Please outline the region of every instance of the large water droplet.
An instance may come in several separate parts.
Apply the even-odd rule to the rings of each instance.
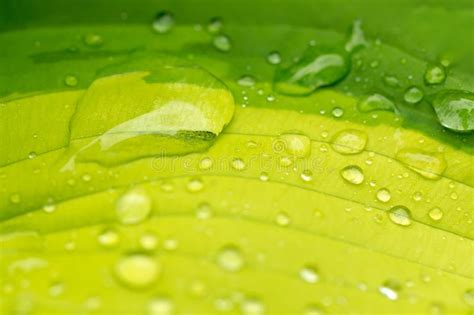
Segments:
[[[395,112],[396,110],[395,104],[389,99],[386,97],[380,94],[375,94],[371,95],[361,100],[358,104],[358,108],[361,112],[382,111],[390,111]]]
[[[352,184],[358,185],[362,183],[364,180],[364,175],[362,169],[358,166],[354,165],[350,165],[348,166],[347,166],[341,170],[341,175],[343,179]]]
[[[129,225],[130,224],[137,224],[145,220],[150,214],[152,209],[152,205],[151,200],[146,191],[142,189],[132,189],[125,193],[118,201],[116,205],[116,211],[119,221],[123,224]]]
[[[232,44],[231,46],[231,41],[229,37],[227,35],[221,34],[220,35],[216,35],[213,40],[213,44],[216,49],[222,52],[226,52],[230,51]]]
[[[233,272],[239,271],[243,267],[244,259],[241,253],[239,248],[233,245],[227,245],[219,250],[217,254],[216,261],[217,265],[222,269],[226,271]]]
[[[431,102],[434,109],[441,124],[445,127],[454,131],[465,132],[474,130],[474,93],[457,90],[446,90],[438,93],[433,97]]]
[[[166,33],[170,31],[174,24],[174,19],[171,13],[166,11],[161,11],[163,12],[158,13],[155,18],[152,24],[153,29],[158,33],[162,34]]]
[[[398,205],[393,207],[388,211],[388,215],[391,221],[396,224],[403,226],[407,226],[411,225],[411,213],[409,209],[404,206]]]
[[[399,291],[401,290],[401,286],[397,281],[391,280],[389,280],[385,282],[379,287],[379,292],[384,296],[390,300],[397,300],[399,296]]]
[[[344,130],[339,132],[340,133],[335,134],[331,141],[332,148],[337,152],[343,154],[357,154],[363,151],[367,143],[367,135],[365,132],[353,129]]]
[[[282,94],[295,95],[307,95],[321,87],[333,84],[344,78],[348,73],[350,69],[350,64],[348,56],[346,52],[337,48],[333,48],[314,46],[316,47],[309,47],[297,62],[286,68],[281,68],[277,70],[274,79],[274,89]]]
[[[120,282],[132,288],[141,288],[146,287],[154,283],[160,272],[160,266],[154,258],[150,256],[142,254],[133,254],[135,255],[123,256],[118,260],[115,266],[115,273]]]
[[[427,68],[424,75],[425,81],[428,84],[432,85],[436,84],[440,84],[444,82],[446,78],[445,70],[444,70],[443,66],[430,64]]]
[[[404,98],[405,102],[412,104],[415,104],[419,102],[423,99],[423,92],[417,87],[414,86],[407,89],[404,95]]]
[[[406,148],[398,151],[396,155],[396,159],[401,162],[406,166],[424,177],[430,179],[438,179],[443,173],[447,166],[446,162],[442,154],[438,153],[433,153],[417,149]]]

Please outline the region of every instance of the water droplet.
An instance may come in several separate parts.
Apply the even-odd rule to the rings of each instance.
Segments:
[[[205,220],[210,218],[212,215],[212,210],[211,206],[207,203],[202,203],[200,204],[199,204],[196,210],[196,217],[201,220]]]
[[[282,156],[284,157],[281,157],[279,161],[279,165],[283,167],[288,167],[292,165],[293,163],[292,159],[286,156]]]
[[[91,181],[92,178],[91,175],[87,174],[85,174],[82,176],[82,180],[85,182],[87,182]]]
[[[421,201],[422,199],[422,193],[418,191],[413,194],[413,199],[416,201]]]
[[[463,132],[474,130],[474,93],[456,90],[445,90],[437,93],[432,99],[432,105],[442,126],[454,131]]]
[[[209,22],[207,26],[207,31],[212,34],[216,34],[220,32],[222,30],[223,24],[222,19],[218,17],[213,17]]]
[[[310,182],[312,180],[313,176],[313,175],[312,171],[305,169],[307,170],[303,170],[300,176],[302,180],[306,182]]]
[[[156,297],[151,300],[148,305],[148,315],[170,315],[174,313],[174,306],[173,302],[169,299],[165,297]]]
[[[332,148],[337,152],[343,154],[357,154],[361,152],[365,149],[367,142],[367,134],[362,131],[351,129],[347,130],[340,131],[340,132],[333,136],[331,143]]]
[[[471,288],[471,289],[466,290],[463,295],[463,296],[465,303],[469,305],[470,306],[474,306],[474,289]]]
[[[78,82],[78,80],[76,76],[72,75],[66,75],[64,79],[64,83],[66,86],[73,87],[77,86]]]
[[[267,59],[268,63],[273,64],[271,65],[276,65],[281,63],[281,56],[279,52],[277,51],[272,51],[267,55]]]
[[[201,191],[204,187],[204,184],[200,177],[194,177],[189,180],[186,187],[189,192],[193,192],[193,193]]]
[[[411,214],[409,209],[404,206],[398,205],[393,207],[388,211],[388,215],[391,221],[396,224],[403,226],[407,226],[411,225]]]
[[[101,232],[98,236],[98,241],[100,245],[106,248],[111,248],[116,246],[119,242],[119,236],[117,232],[111,229],[107,229]]]
[[[103,40],[101,36],[97,34],[91,33],[89,33],[83,37],[84,44],[90,47],[98,47],[102,45],[103,44]]]
[[[396,155],[396,159],[401,162],[406,166],[419,174],[424,177],[430,179],[439,179],[443,173],[447,166],[445,159],[441,153],[433,153],[417,149],[406,148],[398,151]]]
[[[51,202],[49,202],[43,206],[43,211],[47,213],[53,213],[56,209],[56,205]]]
[[[436,207],[434,208],[432,208],[429,212],[429,216],[432,220],[437,221],[441,220],[443,216],[443,212],[440,208]]]
[[[264,314],[265,310],[263,303],[259,300],[255,298],[250,298],[244,300],[241,305],[241,311],[242,315],[260,315]]]
[[[178,241],[174,239],[165,239],[163,243],[163,247],[165,250],[172,251],[177,249],[178,245]]]
[[[334,107],[331,112],[332,116],[336,118],[339,118],[343,116],[344,112],[344,110],[342,108],[338,107]]]
[[[244,262],[244,260],[239,248],[233,245],[227,245],[219,250],[217,254],[216,261],[217,265],[222,269],[226,271],[232,272],[236,272],[242,269]]]
[[[158,244],[158,239],[154,233],[149,232],[142,235],[139,240],[140,245],[144,250],[151,251],[155,250]]]
[[[64,287],[63,283],[59,282],[54,282],[56,283],[51,284],[48,290],[50,295],[50,296],[55,297],[60,296],[64,291]]]
[[[289,67],[285,68],[277,69],[274,79],[274,89],[280,93],[290,95],[307,95],[321,87],[330,85],[339,81],[347,75],[350,69],[350,64],[347,52],[346,52],[335,47],[331,48],[325,47],[316,46],[312,47],[308,47],[299,60]]]
[[[397,300],[399,296],[399,291],[401,290],[401,286],[397,281],[391,280],[389,280],[385,282],[379,287],[379,291],[382,295],[390,300]]]
[[[269,176],[268,173],[264,172],[262,172],[259,177],[261,181],[265,182],[269,180]]]
[[[377,60],[375,60],[371,62],[370,65],[371,68],[377,68],[379,65],[379,61]]]
[[[311,139],[305,135],[297,134],[284,134],[279,136],[279,140],[283,142],[284,148],[287,153],[294,156],[298,158],[302,158],[306,157],[310,154],[311,150]],[[276,152],[277,148],[274,148]],[[276,142],[274,145],[275,146]]]
[[[378,190],[376,195],[378,200],[385,203],[391,200],[391,194],[389,190],[385,188],[380,188],[382,189]]]
[[[445,70],[444,70],[443,66],[430,64],[427,68],[424,75],[424,78],[427,84],[433,85],[436,84],[440,84],[444,82],[446,78]]]
[[[391,100],[384,96],[380,94],[373,94],[363,99],[357,104],[359,111],[363,112],[380,111],[395,111],[395,105]]]
[[[289,225],[291,221],[289,215],[283,212],[281,212],[277,214],[275,220],[276,223],[281,226],[287,226]]]
[[[12,194],[10,197],[10,202],[14,204],[19,204],[21,202],[21,198],[19,194]]]
[[[119,221],[123,224],[129,225],[130,224],[137,224],[145,220],[150,214],[152,209],[152,205],[151,200],[146,191],[139,189],[132,189],[125,193],[118,201],[116,205],[116,211]]]
[[[318,282],[320,277],[317,270],[314,266],[306,265],[299,271],[299,275],[302,280],[308,283],[314,284],[314,283]]]
[[[29,153],[28,156],[29,159],[33,159],[37,157],[37,156],[36,152],[33,151]]]
[[[398,87],[399,85],[399,79],[394,76],[385,76],[384,79],[384,83],[389,86],[392,87]]]
[[[123,256],[118,260],[115,266],[115,273],[120,282],[132,288],[141,288],[146,287],[154,283],[160,272],[161,267],[153,257],[142,254],[133,254],[135,255]]]
[[[241,171],[245,169],[246,167],[246,166],[245,162],[241,159],[239,158],[235,158],[231,163],[232,168],[234,168],[236,170]]]
[[[268,102],[272,102],[275,101],[275,96],[270,94],[270,95],[267,96],[266,99]]]
[[[231,47],[231,42],[230,38],[226,35],[222,34],[218,35],[216,35],[213,40],[213,44],[216,49],[223,52],[227,52],[230,51]]]
[[[240,77],[237,82],[240,86],[246,87],[250,87],[255,85],[255,78],[249,75],[245,75],[241,77]]]
[[[153,21],[152,26],[154,30],[158,33],[162,34],[166,33],[170,31],[174,24],[174,19],[171,13],[170,13],[166,11],[161,11],[163,12],[158,13]]]
[[[213,165],[213,160],[211,159],[212,158],[206,157],[202,159],[201,160],[199,164],[199,168],[202,170],[206,170],[210,169]]]
[[[407,89],[404,95],[404,101],[410,104],[415,104],[419,102],[423,99],[423,93],[418,87],[414,86]]]
[[[355,165],[350,165],[348,166],[347,166],[341,170],[341,175],[343,179],[352,184],[358,185],[362,183],[364,180],[364,176],[363,172],[361,168]]]

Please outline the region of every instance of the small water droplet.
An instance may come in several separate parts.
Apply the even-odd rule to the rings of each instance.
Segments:
[[[342,108],[338,107],[334,107],[331,112],[331,113],[333,117],[338,118],[342,117],[344,114],[344,110]]]
[[[310,304],[312,305],[309,305],[305,308],[304,315],[321,315],[325,314],[325,313],[322,307],[318,305],[314,304]]]
[[[93,48],[100,47],[103,43],[103,38],[98,34],[92,33],[88,33],[90,34],[86,34],[83,38],[84,44],[90,47],[95,47]]]
[[[289,225],[291,221],[289,216],[285,212],[281,212],[276,215],[275,221],[277,224],[278,225],[283,226],[287,226]]]
[[[56,209],[56,205],[54,203],[50,202],[49,202],[43,206],[43,211],[47,213],[53,213]]]
[[[362,183],[364,180],[364,176],[363,172],[361,168],[355,165],[350,165],[348,166],[347,166],[341,170],[341,175],[343,179],[352,184],[358,185]]]
[[[467,304],[474,307],[474,289],[471,288],[466,290],[463,295],[463,298],[466,304]]]
[[[213,165],[213,160],[211,158],[207,157],[206,157],[202,159],[201,159],[199,163],[199,168],[202,170],[206,170],[210,169]]]
[[[149,302],[148,307],[148,315],[170,315],[174,313],[174,304],[169,298],[165,297],[155,297]]]
[[[174,19],[171,13],[166,11],[161,11],[163,12],[158,13],[153,21],[152,26],[154,30],[158,33],[162,34],[166,33],[170,31],[174,24]]]
[[[306,182],[310,182],[312,180],[313,176],[313,175],[312,171],[308,170],[308,169],[304,170],[303,170],[300,176],[302,180]]]
[[[441,220],[443,216],[443,211],[438,207],[434,207],[436,208],[432,208],[429,212],[429,216],[432,220],[437,221]]]
[[[200,191],[204,188],[204,184],[200,177],[194,177],[189,180],[186,187],[189,192],[195,193]]]
[[[399,85],[399,81],[397,77],[393,76],[385,76],[384,79],[384,83],[389,86],[392,87],[398,87]]]
[[[362,131],[351,129],[341,131],[333,136],[331,143],[332,148],[337,152],[343,154],[357,154],[361,152],[365,149],[367,142],[367,134]]]
[[[232,272],[236,272],[242,269],[244,263],[244,259],[238,247],[231,245],[227,245],[220,249],[217,254],[216,261],[217,265],[222,269],[226,271]]]
[[[445,81],[446,77],[445,71],[443,67],[439,65],[430,64],[427,68],[424,75],[425,82],[430,85],[439,84],[443,83]]]
[[[236,170],[241,171],[245,169],[246,168],[246,164],[245,163],[242,159],[238,158],[235,158],[231,163],[232,168],[234,168]]]
[[[116,211],[119,221],[123,224],[129,225],[130,224],[136,224],[140,223],[146,219],[150,214],[152,209],[152,205],[151,200],[146,191],[139,189],[132,189],[127,192],[122,196],[121,196],[116,205]]]
[[[122,256],[117,262],[115,266],[115,274],[122,284],[134,288],[141,288],[146,287],[154,283],[160,272],[161,267],[153,257],[143,254],[133,254],[135,255]]]
[[[282,156],[284,157],[281,157],[279,161],[279,165],[283,167],[288,167],[292,165],[293,163],[292,159],[286,156]]]
[[[10,202],[14,204],[19,204],[21,201],[21,196],[18,194],[12,194],[10,197]]]
[[[222,52],[226,52],[230,51],[232,44],[231,46],[231,41],[229,37],[227,35],[221,34],[220,35],[216,35],[213,40],[213,44],[216,49]]]
[[[200,204],[199,204],[196,210],[196,217],[201,220],[205,220],[210,218],[212,215],[212,210],[211,206],[207,203],[202,203]]]
[[[378,190],[376,195],[378,200],[385,203],[391,200],[391,194],[389,190],[385,188],[382,188]]]
[[[111,248],[116,246],[119,242],[119,236],[117,232],[111,229],[107,229],[103,231],[98,235],[98,241],[100,245],[106,248]]]
[[[418,87],[414,86],[407,89],[404,95],[404,101],[410,104],[415,104],[419,102],[423,99],[423,93]]]
[[[85,174],[82,176],[82,180],[85,182],[87,182],[91,181],[92,178],[91,175],[87,174]]]
[[[55,282],[51,284],[48,290],[50,296],[55,297],[60,296],[64,291],[64,287],[63,283],[59,282]]]
[[[250,298],[244,300],[241,305],[241,311],[242,315],[260,315],[264,314],[265,310],[263,303],[259,300],[255,298]]]
[[[403,149],[397,152],[396,159],[401,162],[406,166],[419,174],[424,177],[430,179],[439,179],[442,173],[443,173],[447,166],[446,162],[444,158],[441,153],[433,153],[417,149],[413,149],[407,148],[408,149]]]
[[[251,87],[255,85],[255,79],[253,76],[247,75],[243,75],[243,76],[239,78],[237,82],[240,86],[247,87]]]
[[[264,172],[262,172],[259,177],[261,181],[265,182],[269,180],[269,176],[268,173]]]
[[[28,156],[29,159],[33,159],[37,157],[37,156],[36,152],[33,151],[29,153]]]
[[[64,79],[64,83],[66,86],[73,87],[77,86],[78,82],[78,80],[76,76],[72,75],[66,75]]]
[[[276,65],[281,63],[281,56],[279,52],[277,51],[272,51],[267,55],[267,59],[268,63],[273,64],[271,65]]]
[[[306,265],[299,271],[299,275],[302,280],[308,283],[314,284],[314,283],[318,282],[320,277],[316,267],[308,265]]]
[[[399,291],[401,290],[401,286],[397,281],[391,280],[389,280],[385,282],[379,287],[379,291],[382,295],[390,300],[397,300],[399,296]]]
[[[407,226],[411,225],[411,213],[409,209],[404,206],[398,205],[393,207],[388,211],[388,215],[391,221],[396,224],[403,226]]]
[[[207,31],[212,34],[216,34],[220,32],[222,30],[223,24],[222,19],[218,17],[213,17],[209,22],[207,26]]]
[[[147,232],[140,237],[139,241],[140,245],[144,250],[151,251],[155,250],[158,244],[158,239],[155,234],[151,233],[152,232]]]
[[[270,95],[267,96],[266,99],[268,102],[272,102],[275,101],[275,96],[270,94]]]
[[[310,154],[311,150],[311,139],[305,135],[297,134],[284,134],[280,135],[278,139],[283,142],[284,148],[287,153],[294,156],[298,158],[302,158],[306,157]]]

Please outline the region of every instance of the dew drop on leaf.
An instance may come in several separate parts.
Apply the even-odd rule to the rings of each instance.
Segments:
[[[216,35],[213,39],[213,46],[218,50],[222,52],[226,52],[230,51],[231,47],[232,47],[230,38],[227,35],[221,34],[220,35]]]
[[[331,113],[333,117],[338,118],[342,117],[344,114],[344,110],[342,108],[338,107],[334,107],[331,112]]]
[[[202,170],[206,170],[210,169],[213,165],[213,160],[211,158],[207,157],[206,157],[202,159],[201,159],[199,163],[199,168]]]
[[[72,75],[66,75],[64,79],[64,84],[69,87],[73,87],[77,86],[78,82],[78,80],[76,76]]]
[[[242,159],[238,158],[234,159],[233,159],[231,163],[232,168],[234,168],[236,170],[241,171],[245,169],[246,168],[246,164],[245,163]]]
[[[212,209],[210,205],[209,204],[204,202],[198,205],[196,211],[196,215],[197,219],[204,220],[211,218],[212,214]]]
[[[361,168],[355,165],[350,165],[348,166],[347,166],[341,170],[341,175],[343,179],[352,184],[358,185],[362,183],[364,180],[364,176],[363,172]]]
[[[396,108],[394,103],[391,100],[384,96],[376,93],[369,96],[368,96],[360,101],[357,106],[359,110],[359,111],[363,112],[380,111],[390,111],[394,112]]]
[[[212,34],[214,34],[218,33],[222,30],[223,24],[222,19],[218,17],[213,17],[209,22],[207,26],[207,31]]]
[[[244,259],[241,253],[239,248],[233,245],[227,245],[220,249],[217,254],[216,261],[217,264],[222,270],[232,272],[236,272],[242,269],[244,263]]]
[[[255,79],[253,76],[247,75],[243,75],[245,76],[240,77],[237,82],[240,86],[247,87],[251,87],[255,85]]]
[[[429,212],[429,216],[432,220],[437,221],[441,220],[443,216],[443,211],[438,207],[434,207],[436,208],[432,208]]]
[[[204,188],[204,184],[201,178],[197,177],[194,177],[190,179],[189,180],[186,187],[188,191],[194,193],[199,192]]]
[[[404,101],[410,104],[415,104],[420,102],[423,98],[423,92],[417,87],[414,86],[407,89],[404,95]]]
[[[318,282],[320,277],[316,267],[309,265],[305,265],[307,266],[302,267],[300,271],[299,270],[299,275],[302,280],[307,283],[313,284],[317,282]]]
[[[119,236],[117,232],[111,229],[106,229],[99,234],[97,239],[100,245],[106,248],[112,248],[118,245],[120,239]]]
[[[149,302],[148,307],[148,315],[170,315],[174,313],[174,304],[169,298],[165,297],[155,297]]]
[[[287,213],[283,212],[281,212],[277,214],[275,220],[276,224],[280,226],[287,226],[290,224],[291,220]]]
[[[259,299],[253,298],[249,298],[242,301],[241,308],[241,314],[244,315],[260,315],[264,314],[265,310],[265,306],[264,305]]]
[[[447,164],[442,154],[440,153],[433,153],[418,149],[410,148],[406,148],[398,151],[395,158],[402,163],[407,167],[412,170],[424,177],[430,179],[435,180],[440,178],[447,166]]]
[[[385,188],[382,188],[377,191],[376,196],[378,200],[385,203],[391,200],[391,194],[389,190]]]
[[[14,204],[19,204],[21,201],[21,196],[18,194],[12,194],[10,197],[10,202]]]
[[[465,132],[474,130],[474,93],[457,90],[446,90],[437,93],[431,100],[432,105],[442,126],[454,131]]]
[[[407,226],[411,225],[411,213],[409,209],[404,206],[398,205],[393,207],[388,211],[388,215],[391,221],[396,224],[399,225],[403,226]]]
[[[158,33],[162,34],[166,33],[170,31],[174,24],[174,19],[171,13],[166,11],[161,11],[163,12],[158,13],[153,21],[152,26],[154,31]]]
[[[311,150],[311,139],[305,135],[297,134],[284,134],[279,136],[279,140],[283,142],[285,151],[289,154],[298,158],[302,158],[306,157],[310,154]]]
[[[101,46],[103,43],[103,38],[98,34],[92,33],[88,33],[90,34],[86,34],[83,38],[84,44],[90,47],[96,48]]]
[[[365,149],[367,142],[367,135],[365,132],[353,129],[344,130],[339,132],[335,134],[331,141],[331,145],[334,150],[339,153],[344,154],[357,154],[361,152]]]
[[[140,223],[146,219],[150,215],[152,208],[152,203],[150,198],[147,192],[141,189],[131,189],[122,196],[119,199],[116,205],[116,211],[119,221],[123,224],[127,225]]]
[[[158,244],[158,240],[155,234],[151,233],[152,232],[148,232],[140,236],[139,242],[141,247],[145,250],[150,251],[155,250]]]
[[[443,67],[439,65],[429,64],[425,72],[424,77],[426,83],[430,85],[439,84],[443,83],[445,81],[446,77],[445,71]]]
[[[307,169],[305,170],[303,170],[300,176],[303,181],[305,182],[309,182],[313,179],[313,175],[312,171],[311,171]]]
[[[383,296],[390,300],[397,300],[399,297],[399,291],[401,290],[401,286],[397,281],[393,280],[388,280],[381,285],[378,290]]]
[[[116,263],[114,271],[120,282],[129,287],[134,288],[141,288],[149,286],[155,282],[161,270],[161,266],[153,257],[143,254],[134,254],[121,257]]]
[[[281,63],[281,56],[279,52],[277,51],[271,51],[267,56],[267,62],[273,65],[276,65]]]

